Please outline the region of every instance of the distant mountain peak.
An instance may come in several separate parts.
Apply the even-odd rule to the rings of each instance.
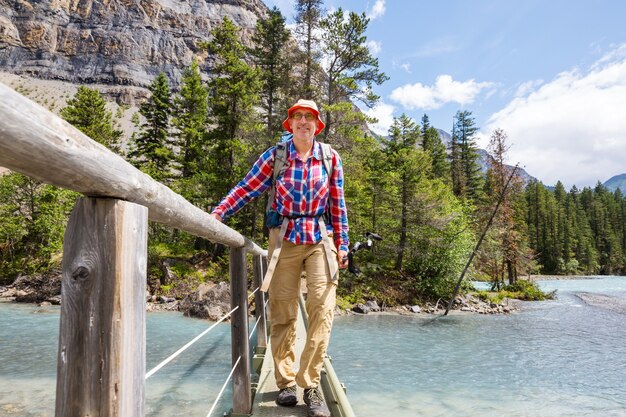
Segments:
[[[622,193],[626,194],[626,173],[622,173],[612,177],[603,184],[606,188],[613,192],[619,188],[622,192]]]

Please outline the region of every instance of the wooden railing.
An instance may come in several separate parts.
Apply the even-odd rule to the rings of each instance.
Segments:
[[[239,307],[231,315],[233,366],[238,363],[233,375],[233,414],[250,415],[252,404],[248,331],[248,296],[246,270],[246,254],[252,254],[256,286],[261,283],[267,252],[234,230],[224,225],[171,190],[140,171],[103,146],[95,142],[49,111],[0,83],[0,165],[47,183],[82,193],[86,196],[78,201],[69,220],[64,241],[62,295],[57,378],[56,417],[88,416],[144,416],[146,346],[145,325],[147,242],[148,219],[230,247],[231,308]],[[258,346],[265,347],[266,333],[263,296],[258,290],[256,296],[257,313],[261,315],[257,333]]]

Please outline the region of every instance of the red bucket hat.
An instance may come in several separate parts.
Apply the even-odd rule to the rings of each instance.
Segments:
[[[293,106],[288,109],[288,117],[283,121],[282,125],[285,129],[291,133],[293,132],[289,124],[289,120],[291,117],[292,113],[299,109],[305,109],[309,110],[314,113],[317,119],[317,128],[314,134],[316,136],[325,128],[325,124],[322,121],[319,116],[319,111],[315,102],[311,100],[300,99]]]

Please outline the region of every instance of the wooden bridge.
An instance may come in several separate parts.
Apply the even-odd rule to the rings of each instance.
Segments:
[[[147,263],[147,233],[148,219],[230,247],[231,310],[223,319],[231,318],[232,370],[229,378],[232,384],[233,400],[230,416],[286,416],[307,415],[304,407],[287,408],[275,406],[276,387],[267,339],[266,299],[259,288],[266,266],[266,251],[234,230],[221,223],[171,190],[135,168],[118,155],[92,140],[56,115],[0,83],[0,166],[19,172],[43,182],[85,194],[74,207],[66,231],[63,250],[62,302],[59,340],[55,413],[57,417],[137,417],[144,416],[145,380],[169,362],[170,358],[146,374],[146,341],[145,326]],[[327,357],[322,374],[322,390],[333,417],[351,417],[355,415]],[[250,353],[248,304],[251,296],[256,300],[256,348]],[[255,289],[247,289],[246,262],[249,254],[252,258]],[[302,307],[297,337],[303,345],[306,315]]]

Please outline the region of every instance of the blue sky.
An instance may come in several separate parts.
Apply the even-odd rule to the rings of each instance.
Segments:
[[[371,128],[385,134],[393,118],[405,113],[419,122],[423,114],[428,114],[433,125],[450,133],[454,114],[459,110],[470,110],[480,131],[478,144],[485,149],[493,129],[500,128],[507,133],[510,146],[509,163],[519,163],[532,175],[551,186],[560,179],[568,189],[573,185],[590,187],[626,170],[626,0],[569,0],[433,0],[425,1],[403,0],[326,0],[323,5],[328,11],[338,8],[367,14],[371,19],[367,33],[372,51],[379,60],[381,68],[391,79],[375,90],[382,97],[379,105],[369,112],[380,120]],[[293,0],[263,0],[268,7],[278,6],[289,22],[293,23]]]

